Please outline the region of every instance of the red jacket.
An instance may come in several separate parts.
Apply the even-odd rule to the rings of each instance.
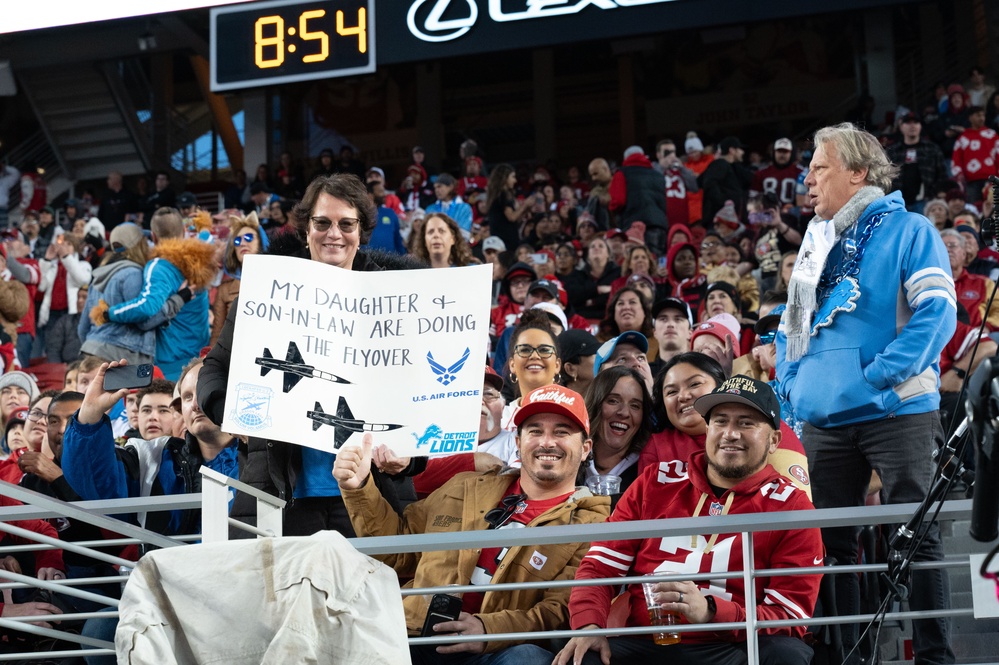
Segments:
[[[806,495],[768,466],[716,498],[705,476],[706,458],[703,452],[696,452],[683,469],[647,467],[622,496],[608,522],[814,509]],[[719,535],[709,549],[710,536],[681,536],[636,540],[594,542],[577,570],[576,579],[608,578],[672,572],[689,574],[740,571],[744,568],[741,533]],[[758,620],[798,619],[805,623],[811,618],[818,592],[821,575],[779,575],[755,578],[756,610]],[[824,553],[819,528],[757,532],[754,536],[754,564],[757,569],[806,568],[822,566]],[[591,623],[605,628],[613,589],[609,586],[579,586],[572,589],[569,605],[571,627],[576,630]],[[717,608],[715,623],[746,620],[744,578],[738,577],[697,582],[701,592],[715,597]],[[745,630],[684,633],[683,643],[745,642]],[[626,626],[650,626],[642,588],[629,584],[630,611]],[[805,627],[765,629],[765,634],[803,636]],[[722,510],[730,495],[734,495],[727,511]]]
[[[952,171],[955,177],[963,177],[968,181],[986,180],[989,175],[997,175],[997,159],[999,159],[999,137],[995,130],[985,127],[981,129],[966,129],[955,142],[952,157],[953,164]]]

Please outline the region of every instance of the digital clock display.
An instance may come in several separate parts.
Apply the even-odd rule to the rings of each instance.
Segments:
[[[317,0],[309,3],[298,0],[275,1],[211,9],[211,89],[216,92],[241,88],[375,72],[374,0]]]

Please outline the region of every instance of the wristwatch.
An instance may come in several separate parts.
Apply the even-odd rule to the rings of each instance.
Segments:
[[[965,379],[967,375],[966,371],[960,368],[956,367],[952,367],[952,369],[955,373],[961,380]]]
[[[713,620],[717,613],[717,608],[715,598],[711,595],[706,595],[705,598],[710,614],[709,620]]]

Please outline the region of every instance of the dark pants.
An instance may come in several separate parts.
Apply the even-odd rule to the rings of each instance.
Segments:
[[[814,504],[816,508],[864,506],[872,468],[877,471],[883,484],[881,499],[883,504],[921,502],[929,488],[935,465],[930,455],[942,444],[943,435],[938,412],[891,417],[882,420],[837,428],[821,429],[805,424],[802,439],[808,457]],[[949,643],[949,619],[913,620],[913,643],[916,663],[946,664],[956,661]],[[949,609],[949,579],[945,570],[913,571],[909,604],[912,611]],[[859,527],[823,528],[823,539],[828,555],[841,564],[857,563]],[[840,615],[858,614],[860,603],[857,574],[836,575],[837,608]],[[940,561],[943,555],[938,525],[934,522],[929,527],[925,540],[914,556],[914,561]],[[858,640],[859,624],[845,624],[842,629],[845,654]],[[849,663],[859,663],[859,654],[855,653]]]
[[[436,647],[427,646],[411,647],[412,665],[550,665],[554,658],[554,654],[538,646],[527,644],[523,644],[487,654],[475,654],[467,653],[442,655],[436,652]]]
[[[611,651],[611,665],[633,665],[637,663],[668,663],[672,665],[744,665],[748,662],[747,649],[745,643],[676,644],[667,646],[656,645],[650,638],[615,637],[609,639]],[[809,665],[813,656],[813,650],[801,640],[794,637],[759,635],[759,652],[761,665]],[[602,665],[598,652],[589,651],[582,661],[582,665]]]
[[[285,508],[283,523],[283,536],[308,536],[322,530],[336,530],[348,539],[356,536],[341,496],[331,496],[329,497],[319,497],[297,498]]]

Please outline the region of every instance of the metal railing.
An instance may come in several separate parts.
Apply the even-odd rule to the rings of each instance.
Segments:
[[[1,482],[0,492],[27,504],[5,510],[0,518],[0,530],[34,540],[37,544],[4,548],[4,552],[29,551],[58,547],[129,568],[135,563],[94,551],[92,547],[138,543],[159,547],[176,547],[192,540],[218,541],[227,539],[230,525],[260,536],[280,535],[283,501],[203,467],[203,494],[85,502],[70,504]],[[755,532],[857,525],[883,525],[907,521],[918,504],[708,517],[559,526],[533,529],[422,534],[351,539],[352,546],[370,556],[387,554],[615,540],[642,539],[697,535],[742,533],[744,572],[692,574],[684,577],[693,581],[742,577],[746,591],[746,607],[756,607],[754,578],[772,575],[816,575],[816,568],[768,570],[754,568],[753,541]],[[758,663],[757,630],[802,625],[812,627],[871,621],[874,615],[760,621],[749,611],[744,622],[676,626],[677,633],[745,629],[750,665]],[[106,515],[160,510],[195,509],[202,508],[203,538],[196,534],[179,538],[169,538],[112,518]],[[57,516],[77,519],[123,535],[121,539],[67,543],[15,528],[5,522]],[[36,587],[117,607],[118,601],[73,588],[77,586],[124,581],[122,577],[103,577],[46,582],[0,570],[0,589]],[[113,644],[27,624],[51,616],[0,619],[0,627],[78,643],[83,649],[54,653],[50,656],[113,654]],[[467,636],[410,637],[411,645],[433,645],[486,640],[492,641],[569,639],[580,633],[570,630]],[[654,578],[633,576],[602,579],[492,584],[490,592],[638,583]],[[226,508],[231,490],[243,491],[258,499],[258,527],[244,526],[228,517]],[[884,618],[897,620],[936,617],[973,617],[972,607],[946,610],[890,612]],[[968,519],[971,513],[971,500],[944,502],[938,515],[941,521]],[[621,627],[586,631],[587,635],[621,636],[646,635],[661,629],[653,627]],[[402,595],[481,591],[481,586],[449,586],[402,589]],[[968,568],[967,555],[936,562],[914,563],[913,568]],[[825,568],[826,572],[851,573],[886,571],[886,565],[865,564]],[[112,618],[118,615],[113,611],[64,615],[64,619]],[[0,655],[0,662],[40,657],[40,652]]]

